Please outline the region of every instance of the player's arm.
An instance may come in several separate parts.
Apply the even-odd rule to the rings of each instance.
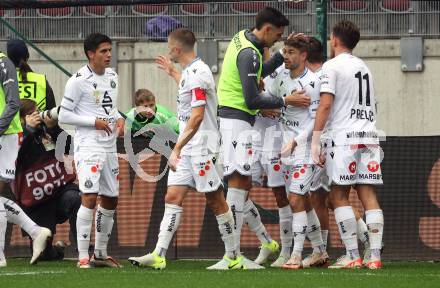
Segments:
[[[246,106],[250,109],[265,109],[280,108],[284,106],[284,102],[282,97],[277,96],[260,92],[257,73],[258,73],[260,63],[255,50],[251,48],[247,48],[242,50],[239,54],[237,58],[237,65],[243,90],[243,95],[245,99]]]
[[[185,129],[178,140],[172,152],[168,161],[170,167],[174,172],[176,169],[178,160],[182,149],[192,138],[198,130],[204,118],[204,114],[206,102],[206,91],[201,88],[192,89],[191,114]]]
[[[7,58],[2,58],[4,59],[0,59],[0,64],[3,64],[0,70],[0,84],[2,85],[5,97],[6,106],[3,112],[0,116],[0,137],[8,129],[13,119],[19,110],[20,104],[19,92],[18,88],[17,75],[15,67],[13,63]]]
[[[165,56],[161,55],[160,55],[156,57],[155,62],[158,68],[163,70],[170,76],[174,79],[177,84],[180,82],[181,77],[181,73],[175,67],[172,63],[170,59]]]
[[[64,124],[76,126],[85,126],[94,127],[98,130],[104,130],[109,134],[112,132],[107,122],[101,119],[91,116],[79,115],[75,113],[75,109],[77,105],[81,98],[81,89],[79,81],[76,80],[76,78],[71,78],[67,83],[65,89],[65,93],[61,102],[59,116],[59,123]]]
[[[320,96],[320,100],[319,105],[316,111],[315,121],[313,130],[312,143],[312,154],[313,160],[317,163],[324,164],[319,160],[320,150],[320,138],[329,117],[330,113],[333,103],[335,94],[337,74],[335,70],[331,69],[326,69],[324,65],[323,70],[323,74],[320,79],[321,81]]]

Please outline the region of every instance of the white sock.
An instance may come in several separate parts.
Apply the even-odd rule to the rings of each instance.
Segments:
[[[250,199],[248,199],[245,204],[244,209],[244,222],[249,226],[250,230],[254,232],[262,244],[267,243],[271,243],[272,239],[262,222],[261,219],[258,209]]]
[[[165,204],[165,209],[163,218],[160,227],[160,231],[158,237],[158,241],[156,245],[155,251],[159,256],[164,257],[166,256],[166,252],[172,239],[174,234],[178,227],[180,223],[181,217],[183,210],[183,208],[177,205],[169,204]]]
[[[322,235],[323,245],[324,243],[326,250],[327,248],[328,240],[329,230],[321,230],[321,237]]]
[[[77,213],[77,220],[76,224],[77,230],[77,241],[78,245],[79,259],[89,258],[89,253],[88,253],[90,241],[90,237],[93,219],[93,214],[94,210],[81,205]]]
[[[316,213],[314,209],[313,209],[307,212],[308,229],[307,227],[307,236],[310,241],[313,248],[313,252],[318,253],[326,252],[325,251],[325,246],[323,242],[321,233],[320,224],[319,220]]]
[[[237,246],[237,250],[240,251],[240,246],[241,230],[243,223],[243,216],[244,206],[247,194],[247,191],[245,190],[234,188],[228,188],[227,196],[226,201],[233,215],[234,221],[234,229],[235,243]]]
[[[382,247],[382,240],[383,234],[384,220],[383,213],[381,209],[376,209],[372,210],[366,210],[366,222],[368,227],[369,233],[370,244],[371,254],[371,258],[376,260],[380,260],[380,250]]]
[[[4,197],[0,197],[4,205],[6,212],[6,217],[8,222],[15,224],[22,228],[32,239],[35,239],[39,234],[41,230],[41,227],[37,225],[34,221],[27,216],[20,206],[13,201]]]
[[[95,248],[94,252],[96,257],[105,259],[108,257],[107,253],[107,249],[108,243],[112,230],[114,221],[113,217],[114,217],[115,210],[109,210],[105,209],[99,205],[96,211],[95,220],[96,221],[95,226]]]
[[[358,239],[362,242],[365,248],[369,248],[370,247],[369,238],[369,232],[366,224],[361,217],[357,221],[357,235]]]
[[[0,200],[0,260],[6,259],[5,258],[4,254],[5,242],[5,237],[7,225],[6,211],[5,210],[3,203],[2,204]]]
[[[338,226],[341,238],[346,248],[347,254],[351,259],[355,259],[359,257],[358,245],[357,240],[357,226],[355,216],[353,210],[351,206],[343,206],[335,209],[334,211],[336,222]]]
[[[224,243],[226,256],[230,258],[231,259],[235,259],[238,253],[237,249],[236,251],[236,246],[234,238],[234,230],[233,232],[234,221],[232,213],[230,209],[226,213],[219,215],[216,216],[221,237]]]
[[[291,209],[290,204],[286,206],[281,208],[278,208],[279,218],[280,237],[281,241],[281,250],[280,255],[284,256],[289,257],[291,253],[292,247],[293,238],[292,227],[293,218]]]
[[[294,245],[292,255],[297,254],[295,255],[301,256],[302,254],[307,228],[307,215],[306,211],[302,211],[297,213],[293,213],[293,231]]]

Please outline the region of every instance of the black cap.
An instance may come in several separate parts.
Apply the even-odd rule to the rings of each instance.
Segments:
[[[13,62],[16,67],[19,66],[20,60],[27,60],[29,57],[29,52],[25,42],[19,39],[12,39],[7,42],[7,55],[9,59]]]

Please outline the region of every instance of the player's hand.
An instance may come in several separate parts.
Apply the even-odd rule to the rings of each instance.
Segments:
[[[42,120],[40,116],[38,111],[36,111],[29,115],[26,115],[25,118],[26,125],[27,125],[30,127],[35,128],[41,124]]]
[[[272,118],[272,119],[277,118],[281,115],[281,110],[279,108],[276,108],[272,109],[260,109],[260,113],[263,117]]]
[[[311,102],[311,98],[305,94],[305,90],[298,90],[300,91],[296,91],[292,94],[284,98],[285,100],[286,105],[289,105],[302,108],[306,108],[310,106]]]
[[[175,72],[176,69],[172,63],[172,61],[168,58],[166,56],[160,55],[155,58],[155,62],[158,68],[164,70],[168,75],[172,76],[172,73]]]
[[[105,121],[101,119],[97,118],[96,118],[95,122],[95,126],[96,130],[102,130],[106,132],[109,136],[112,132],[112,131],[108,123],[108,122]]]
[[[180,158],[180,153],[181,153],[180,149],[178,149],[174,148],[168,160],[168,164],[171,170],[175,172],[177,168],[178,162],[179,162],[181,157]]]
[[[122,118],[121,118],[117,120],[116,127],[116,133],[117,137],[123,137],[125,133],[125,120]]]
[[[57,125],[58,121],[53,119],[54,118],[46,117],[42,119],[43,121],[46,126],[46,127],[51,128],[55,127]]]
[[[297,142],[294,140],[292,140],[284,146],[282,147],[281,152],[281,156],[283,157],[287,157],[291,155],[295,149],[297,145]]]
[[[315,163],[320,166],[323,166],[324,162],[321,162],[321,146],[319,142],[317,144],[316,141],[312,141],[311,148],[312,158]]]

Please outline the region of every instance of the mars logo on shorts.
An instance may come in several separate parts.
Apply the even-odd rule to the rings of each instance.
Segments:
[[[355,163],[354,161],[350,163],[348,168],[351,173],[354,174],[356,171],[356,161]]]
[[[380,167],[379,163],[378,163],[375,161],[370,161],[367,166],[367,167],[369,171],[374,173],[378,171]]]

